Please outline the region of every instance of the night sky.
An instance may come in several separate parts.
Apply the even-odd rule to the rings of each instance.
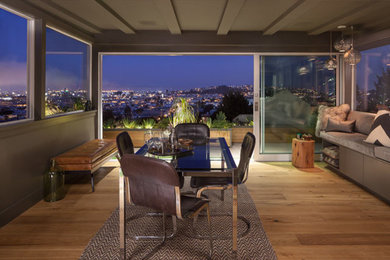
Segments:
[[[390,65],[390,45],[386,45],[378,48],[371,49],[361,52],[362,58],[360,62],[357,66],[357,84],[360,90],[364,90],[364,86],[367,79],[368,85],[368,89],[376,89],[374,84],[377,80],[377,75],[382,75],[382,71],[387,69]]]
[[[191,55],[179,56],[158,56],[136,55],[105,55],[103,58],[103,90],[118,89],[147,90],[155,89],[162,90],[168,89],[173,90],[188,89],[192,88],[222,85],[234,85],[253,84],[253,56],[219,56],[215,55],[209,56],[195,56]]]
[[[20,17],[0,9],[0,35],[2,36],[0,42],[0,89],[8,91],[13,90],[22,91],[26,91],[27,79],[26,57],[27,49],[27,23],[26,19]]]

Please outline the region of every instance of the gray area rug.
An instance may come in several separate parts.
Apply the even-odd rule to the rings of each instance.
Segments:
[[[238,209],[239,213],[238,228],[239,237],[237,259],[278,259],[266,235],[252,199],[244,185],[240,185],[238,191]],[[167,240],[164,245],[157,250],[150,259],[208,259],[209,247],[207,218],[204,214],[198,218],[196,225],[192,228],[192,219],[177,220],[177,232],[175,236]],[[127,206],[127,229],[126,252],[128,259],[142,259],[159,246],[160,240],[148,241],[135,241],[132,236],[139,235],[162,235],[162,218],[157,216],[145,216],[145,213],[153,211],[142,207]],[[225,201],[220,201],[220,191],[208,191],[204,193],[209,197],[212,217],[213,254],[212,259],[230,259],[235,258],[231,252],[232,244],[231,236],[232,232],[232,220],[231,216],[232,208],[232,193],[229,189],[225,194]],[[117,208],[103,226],[91,240],[82,255],[80,259],[119,259],[119,215]],[[171,217],[166,217],[167,234],[171,233],[172,229]],[[248,229],[248,222],[251,227]],[[201,235],[200,239],[196,234]]]

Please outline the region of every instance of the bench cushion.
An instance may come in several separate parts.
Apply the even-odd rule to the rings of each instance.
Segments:
[[[360,133],[351,133],[333,132],[329,132],[321,131],[320,133],[320,137],[331,143],[338,145],[340,145],[350,149],[369,156],[374,157],[374,149],[376,146],[372,144],[367,143],[364,141],[367,137],[368,136]]]
[[[114,140],[99,139],[95,139],[81,145],[58,156],[54,158],[57,164],[61,165],[74,164],[89,164],[91,165],[100,160],[108,154],[114,153],[116,150],[116,144]]]

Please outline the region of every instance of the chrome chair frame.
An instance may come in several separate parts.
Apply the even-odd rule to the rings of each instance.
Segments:
[[[250,159],[253,153],[255,141],[255,137],[251,133],[247,133],[244,138],[243,142],[244,142],[246,138],[251,138],[253,143],[253,146],[249,154],[249,158],[243,158],[248,160],[243,162],[245,163],[242,166],[241,163],[242,158],[241,157],[240,163],[237,169],[235,170],[239,170],[240,167],[242,167],[244,174],[238,184],[242,184],[246,182],[249,174],[249,165]],[[207,190],[221,190],[221,200],[224,201],[224,191],[228,189],[230,189],[234,186],[231,184],[222,185],[220,184],[214,184],[216,185],[210,184],[212,185],[207,185],[196,189],[196,195],[199,199],[200,198],[202,197],[202,193]],[[242,149],[241,152],[242,154]]]

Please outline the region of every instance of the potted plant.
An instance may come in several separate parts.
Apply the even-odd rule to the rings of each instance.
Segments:
[[[220,137],[224,137],[228,145],[231,146],[232,144],[232,128],[233,124],[227,120],[225,114],[221,111],[215,116],[217,117],[213,120],[210,118],[205,119],[203,122],[209,126],[210,130],[210,137],[215,138]]]
[[[174,114],[173,112],[172,121],[172,126],[174,127],[179,124],[184,123],[194,123],[197,121],[195,115],[193,107],[189,105],[186,99],[184,98],[180,98],[173,106]]]

